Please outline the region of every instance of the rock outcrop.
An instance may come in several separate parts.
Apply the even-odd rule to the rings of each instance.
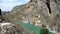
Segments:
[[[57,31],[57,32],[60,32],[60,0],[30,0],[30,2],[26,4],[23,5],[17,6],[13,8],[12,11],[8,15],[5,15],[6,17],[4,17],[6,19],[8,18],[9,21],[12,21],[11,19],[15,20],[15,19],[18,19],[24,21],[24,22],[31,22],[35,24],[39,23],[38,24],[43,24],[43,25],[46,25],[46,27],[48,27],[50,30],[52,30],[52,31]],[[9,18],[8,16],[10,16]],[[4,15],[3,15],[4,16]],[[40,25],[39,26],[40,26]]]

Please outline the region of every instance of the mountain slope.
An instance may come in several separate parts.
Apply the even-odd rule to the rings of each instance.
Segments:
[[[41,26],[41,24],[46,25],[44,26],[49,27],[52,31],[55,31],[60,32],[60,1],[58,0],[30,0],[30,2],[26,4],[17,6],[12,9],[12,10],[8,15],[4,15],[3,14],[3,18],[5,18],[6,21],[8,18],[8,20],[13,22],[19,19],[20,20],[26,22],[31,22],[35,24],[36,25]],[[5,16],[7,17],[4,17],[4,16]],[[47,26],[47,25],[48,25],[49,26]]]

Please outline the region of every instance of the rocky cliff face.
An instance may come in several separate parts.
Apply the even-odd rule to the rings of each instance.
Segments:
[[[7,16],[9,19],[8,20],[10,21],[10,18],[13,19],[13,20],[17,19],[27,22],[31,22],[35,24],[35,25],[39,24],[39,26],[42,24],[46,25],[46,27],[47,27],[51,30],[53,31],[60,32],[60,13],[59,15],[60,11],[60,0],[30,0],[30,2],[26,4],[14,7],[11,12],[7,15],[6,16],[6,17],[3,18],[7,18]],[[9,16],[10,16],[9,18],[8,16]]]

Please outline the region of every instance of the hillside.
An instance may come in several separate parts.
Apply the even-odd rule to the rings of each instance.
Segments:
[[[60,32],[60,0],[30,0],[29,3],[23,5],[15,6],[9,14],[3,15],[3,18],[7,21],[15,22],[16,20],[20,20],[26,22],[34,23],[35,24],[40,24],[37,26],[41,26],[42,24],[49,28],[53,31],[55,31]]]

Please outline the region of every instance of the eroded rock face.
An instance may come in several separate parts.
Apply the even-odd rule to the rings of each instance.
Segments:
[[[9,17],[13,19],[13,18],[19,19],[23,21],[32,22],[32,23],[37,23],[38,20],[40,24],[44,24],[44,25],[47,25],[47,27],[49,27],[50,29],[53,29],[53,31],[57,31],[57,32],[60,32],[60,0],[30,0],[30,2],[26,4],[20,6],[17,6],[13,8],[12,12],[9,15],[13,15]],[[39,15],[41,16],[38,18]],[[54,27],[56,30],[54,30]],[[12,17],[14,17],[12,18]]]

